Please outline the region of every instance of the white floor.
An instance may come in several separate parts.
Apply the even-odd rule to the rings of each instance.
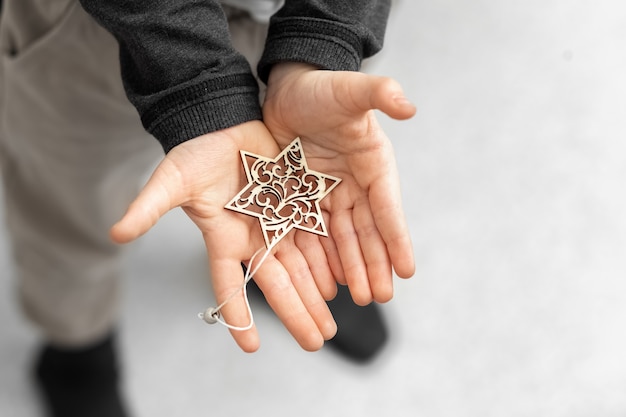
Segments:
[[[626,8],[619,0],[441,1],[401,0],[389,26],[386,49],[372,65],[371,71],[397,77],[420,108],[417,117],[407,122],[383,121],[395,143],[418,264],[417,275],[410,281],[397,281],[397,296],[385,309],[394,337],[382,356],[372,366],[360,367],[343,361],[329,350],[311,354],[300,351],[275,319],[261,309],[256,314],[264,345],[258,353],[249,356],[238,351],[223,328],[203,325],[194,315],[212,300],[205,278],[207,270],[199,234],[180,212],[170,214],[136,246],[131,258],[122,338],[129,400],[137,416],[368,416],[483,417],[490,416],[609,417],[626,416]],[[7,253],[2,249],[0,291],[0,416],[38,417],[36,401],[24,373],[37,337],[16,312]]]

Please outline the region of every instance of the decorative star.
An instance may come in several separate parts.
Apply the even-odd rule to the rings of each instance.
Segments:
[[[259,218],[267,248],[274,245],[294,228],[324,236],[328,235],[319,204],[321,200],[340,183],[341,179],[308,169],[300,139],[298,137],[274,159],[264,157],[244,151],[240,151],[248,183],[224,208]]]

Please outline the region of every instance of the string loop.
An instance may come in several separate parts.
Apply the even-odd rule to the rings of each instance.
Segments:
[[[257,265],[253,265],[256,258],[263,250],[263,248],[256,251],[250,259],[244,275],[244,278],[241,286],[232,293],[220,304],[216,307],[208,307],[205,311],[198,314],[198,317],[209,324],[219,323],[232,330],[241,331],[245,331],[251,329],[254,324],[254,319],[247,293],[247,285],[270,254],[274,244],[271,244],[260,259]],[[248,324],[244,326],[236,326],[228,323],[221,317],[221,309],[237,295],[241,292],[242,290],[250,320]]]

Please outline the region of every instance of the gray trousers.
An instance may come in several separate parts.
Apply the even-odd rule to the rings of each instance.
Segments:
[[[76,0],[4,0],[0,26],[0,163],[3,184],[6,219],[16,272],[18,294],[25,314],[52,343],[65,346],[78,346],[94,342],[110,331],[119,317],[120,281],[123,274],[123,248],[109,241],[108,230],[123,214],[151,170],[163,156],[159,143],[144,131],[136,111],[127,100],[121,84],[117,45],[114,39],[85,13]],[[240,11],[228,8],[233,43],[254,65],[260,55],[267,27],[251,20]]]

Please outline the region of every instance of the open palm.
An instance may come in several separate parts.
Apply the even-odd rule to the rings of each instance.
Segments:
[[[315,259],[308,259],[311,270],[315,272],[319,289],[327,297],[333,290],[335,280],[342,284],[347,284],[356,303],[363,305],[375,300],[379,302],[388,301],[393,295],[392,268],[399,277],[411,277],[414,272],[414,260],[411,242],[402,207],[398,175],[392,146],[377,120],[374,109],[381,110],[392,118],[405,119],[412,117],[416,108],[406,100],[399,85],[392,79],[353,72],[319,71],[305,64],[285,63],[274,67],[270,76],[263,111],[265,124],[280,146],[285,148],[295,136],[301,138],[308,164],[312,169],[339,177],[343,182],[321,203],[329,223],[330,238],[321,238],[300,232],[296,233],[296,243],[301,248],[315,248],[318,240],[323,244],[324,251],[317,253]],[[303,253],[310,254],[315,251],[303,249]],[[319,262],[324,256],[328,262]]]
[[[254,153],[274,157],[279,151],[278,146],[262,123],[254,121],[196,138],[177,146],[166,155],[136,200],[132,203],[124,217],[111,230],[112,239],[120,243],[130,242],[146,232],[168,211],[181,206],[202,233],[210,260],[212,280],[217,302],[221,303],[241,288],[243,277],[241,262],[248,262],[255,252],[265,245],[257,219],[224,209],[224,205],[241,189],[245,182],[239,151],[243,149]],[[307,350],[317,350],[336,333],[336,325],[309,271],[306,258],[295,245],[293,236],[288,236],[280,243],[255,274],[255,281],[264,292],[271,306],[300,345]],[[226,322],[236,326],[244,326],[251,321],[243,296],[240,292],[221,311]],[[251,352],[259,347],[259,339],[256,327],[243,331],[231,330],[232,335],[243,350]]]

